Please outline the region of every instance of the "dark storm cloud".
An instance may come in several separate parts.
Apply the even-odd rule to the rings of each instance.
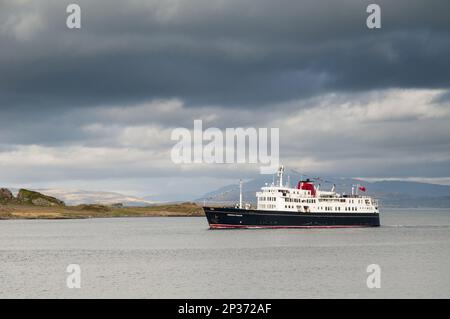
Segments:
[[[365,24],[367,1],[268,1],[216,1],[194,0],[190,1],[79,1],[82,11],[82,30],[70,31],[65,26],[65,3],[58,1],[21,2],[1,1],[0,56],[0,103],[3,108],[22,106],[59,109],[63,107],[105,105],[112,103],[136,102],[158,98],[180,98],[188,104],[243,105],[264,105],[276,102],[307,97],[330,91],[354,91],[395,87],[404,88],[441,88],[450,86],[450,43],[448,39],[450,2],[446,1],[378,1],[382,9],[382,30],[368,30]]]

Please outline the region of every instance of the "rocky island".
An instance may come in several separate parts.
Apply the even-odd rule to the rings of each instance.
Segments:
[[[125,207],[119,204],[112,205],[92,204],[86,204],[74,206],[68,206],[62,201],[54,197],[45,195],[38,192],[25,189],[20,189],[16,197],[8,188],[0,188],[0,219],[68,219],[116,217],[135,217],[168,216],[204,216],[202,208],[197,204],[188,202],[177,204],[168,204],[154,205],[142,207]]]

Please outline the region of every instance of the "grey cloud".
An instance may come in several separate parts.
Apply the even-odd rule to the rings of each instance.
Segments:
[[[0,35],[3,50],[0,54],[0,103],[4,108],[18,105],[71,106],[135,102],[158,98],[181,98],[189,105],[206,104],[260,106],[282,101],[307,97],[330,91],[348,91],[395,87],[448,87],[450,66],[447,58],[450,54],[448,35],[450,24],[446,15],[450,8],[448,1],[378,1],[382,8],[383,28],[372,32],[365,27],[367,1],[256,1],[211,1],[195,0],[164,2],[80,1],[83,15],[83,25],[81,31],[71,31],[64,27],[65,4],[51,1],[19,5],[3,4],[2,19],[8,18],[8,13],[26,17],[30,12],[41,15],[42,25],[25,40],[14,37],[11,30]]]
[[[448,90],[437,97],[434,101],[434,102],[438,104],[442,104],[445,107],[448,102],[450,102],[450,90]]]

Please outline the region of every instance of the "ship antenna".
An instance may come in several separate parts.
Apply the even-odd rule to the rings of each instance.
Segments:
[[[243,205],[242,187],[243,186],[242,179],[240,179],[239,188],[240,186],[239,202],[239,208],[242,209]]]

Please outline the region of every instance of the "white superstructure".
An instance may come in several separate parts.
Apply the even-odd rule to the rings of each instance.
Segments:
[[[315,187],[314,183],[310,180],[300,181],[295,189],[287,185],[283,184],[284,167],[282,165],[277,172],[278,181],[269,186],[262,187],[260,192],[256,192],[257,202],[257,210],[267,210],[306,213],[378,213],[378,202],[369,196],[365,196],[358,194],[358,189],[365,189],[357,185],[352,186],[352,195],[345,195],[337,193],[334,186],[330,191],[322,191]]]

